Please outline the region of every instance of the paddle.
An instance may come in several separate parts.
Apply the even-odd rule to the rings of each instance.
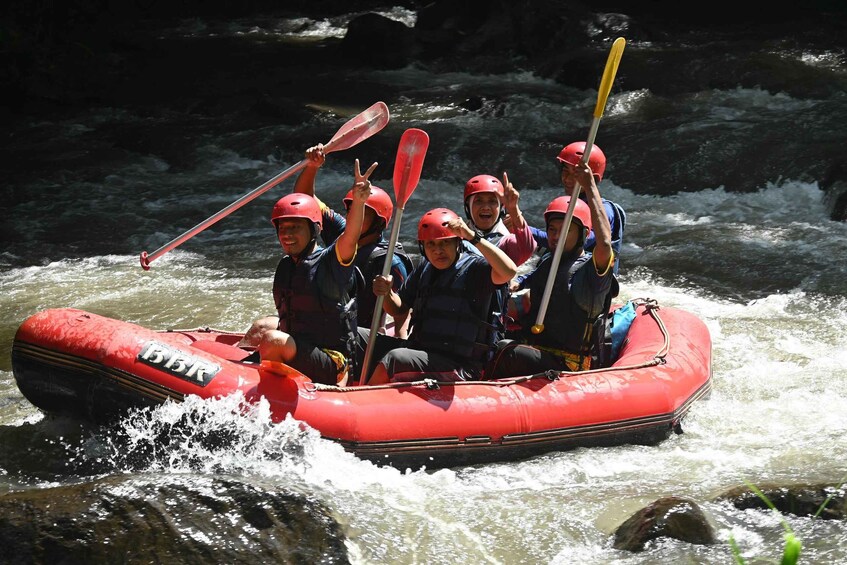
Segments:
[[[587,163],[595,140],[601,117],[602,117],[625,45],[625,40],[622,36],[613,41],[598,91],[598,97],[582,159],[582,164]],[[580,192],[580,186],[577,182],[574,189],[555,250],[535,324],[531,328],[532,334],[539,334],[544,331],[544,321],[557,271],[563,253],[565,241]]]
[[[207,219],[171,241],[149,255],[146,251],[142,251],[140,257],[141,265],[144,270],[149,270],[151,262],[158,258],[216,222],[230,214],[304,168],[308,162],[305,158],[295,165],[285,170]],[[384,102],[378,102],[373,105],[344,124],[328,143],[324,145],[323,152],[326,154],[347,149],[354,146],[382,130],[389,121],[389,110]]]
[[[412,128],[406,130],[401,137],[396,158],[393,176],[393,180],[396,204],[387,252],[381,274],[384,278],[390,274],[395,246],[399,235],[400,225],[402,216],[406,202],[414,191],[420,179],[423,163],[429,143],[429,138],[427,133],[419,129]],[[358,384],[362,387],[369,372],[374,346],[381,323],[384,296],[377,296],[370,331],[369,341],[365,353]]]

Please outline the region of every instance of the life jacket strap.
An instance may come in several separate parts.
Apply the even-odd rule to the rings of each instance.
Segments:
[[[533,345],[531,346],[555,355],[564,361],[570,371],[576,372],[589,370],[591,365],[591,357],[589,356],[576,354],[563,350],[541,345]]]
[[[320,349],[327,354],[332,360],[335,363],[337,371],[337,382],[338,386],[345,386],[348,378],[350,365],[348,360],[341,352],[325,348]]]

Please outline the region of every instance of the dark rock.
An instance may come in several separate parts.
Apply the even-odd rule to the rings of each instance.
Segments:
[[[826,202],[828,203],[830,211],[830,218],[835,221],[843,221],[847,220],[847,181],[839,181],[837,185],[833,185],[826,193]]]
[[[847,220],[847,164],[843,161],[839,160],[828,169],[820,181],[820,187],[825,193],[825,201],[830,211],[830,218],[835,221],[842,221]]]
[[[468,2],[436,2],[430,3],[418,10],[415,28],[416,36],[421,48],[420,55],[425,59],[432,59],[444,56],[452,52],[458,43],[478,26],[474,16],[478,9],[486,10],[486,3],[478,1]]]
[[[635,514],[623,523],[615,532],[614,548],[636,552],[643,551],[649,541],[662,537],[666,537],[696,544],[715,544],[717,540],[714,530],[700,507],[693,501],[679,497],[672,496],[659,499]]]
[[[469,111],[477,111],[482,109],[485,101],[485,99],[479,96],[474,96],[467,99],[459,104],[463,108]]]
[[[824,519],[847,519],[847,489],[842,485],[837,486],[825,485],[794,485],[790,486],[766,485],[758,488],[779,512],[793,515],[810,517],[815,516]],[[720,495],[718,499],[729,500],[737,509],[757,509],[766,510],[770,508],[767,503],[747,486],[738,486]]]
[[[402,23],[374,13],[369,13],[357,17],[349,22],[347,32],[342,42],[342,52],[347,60],[353,60],[361,66],[371,66],[379,68],[398,68],[408,65],[411,61],[412,51],[414,43],[414,33],[412,29]]]
[[[173,475],[113,477],[82,484],[9,493],[0,498],[0,563],[349,563],[340,526],[322,506],[300,495],[263,491],[238,481]]]

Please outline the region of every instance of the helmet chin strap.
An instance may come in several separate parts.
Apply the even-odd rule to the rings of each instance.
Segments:
[[[580,224],[579,234],[577,239],[576,244],[571,251],[564,250],[565,257],[570,258],[572,257],[575,258],[580,256],[584,250],[584,246],[589,230]],[[549,233],[549,224],[547,224],[546,229]],[[556,248],[549,250],[552,251]]]
[[[318,225],[314,222],[311,222],[310,231],[311,235],[311,239],[304,249],[303,255],[310,255],[314,251],[317,246],[318,242],[317,241],[319,233]]]
[[[576,244],[575,250],[584,250],[584,245],[587,238],[588,231],[585,227],[581,227],[577,241],[577,246]]]
[[[376,217],[374,221],[368,229],[368,230],[360,234],[359,240],[365,239],[367,237],[374,234],[381,234],[385,230],[386,226],[384,222],[380,217]]]

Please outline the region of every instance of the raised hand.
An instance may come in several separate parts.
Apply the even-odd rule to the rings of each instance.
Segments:
[[[578,165],[573,166],[572,171],[573,178],[579,183],[581,187],[585,190],[591,187],[593,180],[593,175],[592,171],[587,163],[580,162]]]
[[[458,217],[452,219],[445,223],[446,226],[452,234],[461,239],[471,239],[476,234],[473,230],[469,228],[462,218]]]
[[[504,206],[507,212],[511,215],[515,215],[520,197],[519,192],[514,187],[510,181],[506,172],[504,172],[503,175],[504,197]]]
[[[354,184],[352,188],[353,192],[353,198],[354,202],[366,202],[371,193],[371,185],[369,178],[379,164],[375,162],[363,173],[361,173],[359,160],[356,158],[354,166]]]
[[[305,155],[306,159],[308,160],[307,167],[316,169],[321,167],[325,162],[326,157],[323,150],[325,146],[320,143],[307,149]]]
[[[504,206],[506,213],[503,219],[503,223],[511,233],[515,233],[520,230],[523,230],[525,226],[525,220],[519,208],[520,193],[515,189],[513,185],[509,180],[507,173],[504,171],[503,175],[504,197]]]
[[[390,275],[386,276],[378,275],[374,279],[372,285],[373,291],[375,295],[380,296],[384,296],[390,293],[392,289],[393,277]]]

